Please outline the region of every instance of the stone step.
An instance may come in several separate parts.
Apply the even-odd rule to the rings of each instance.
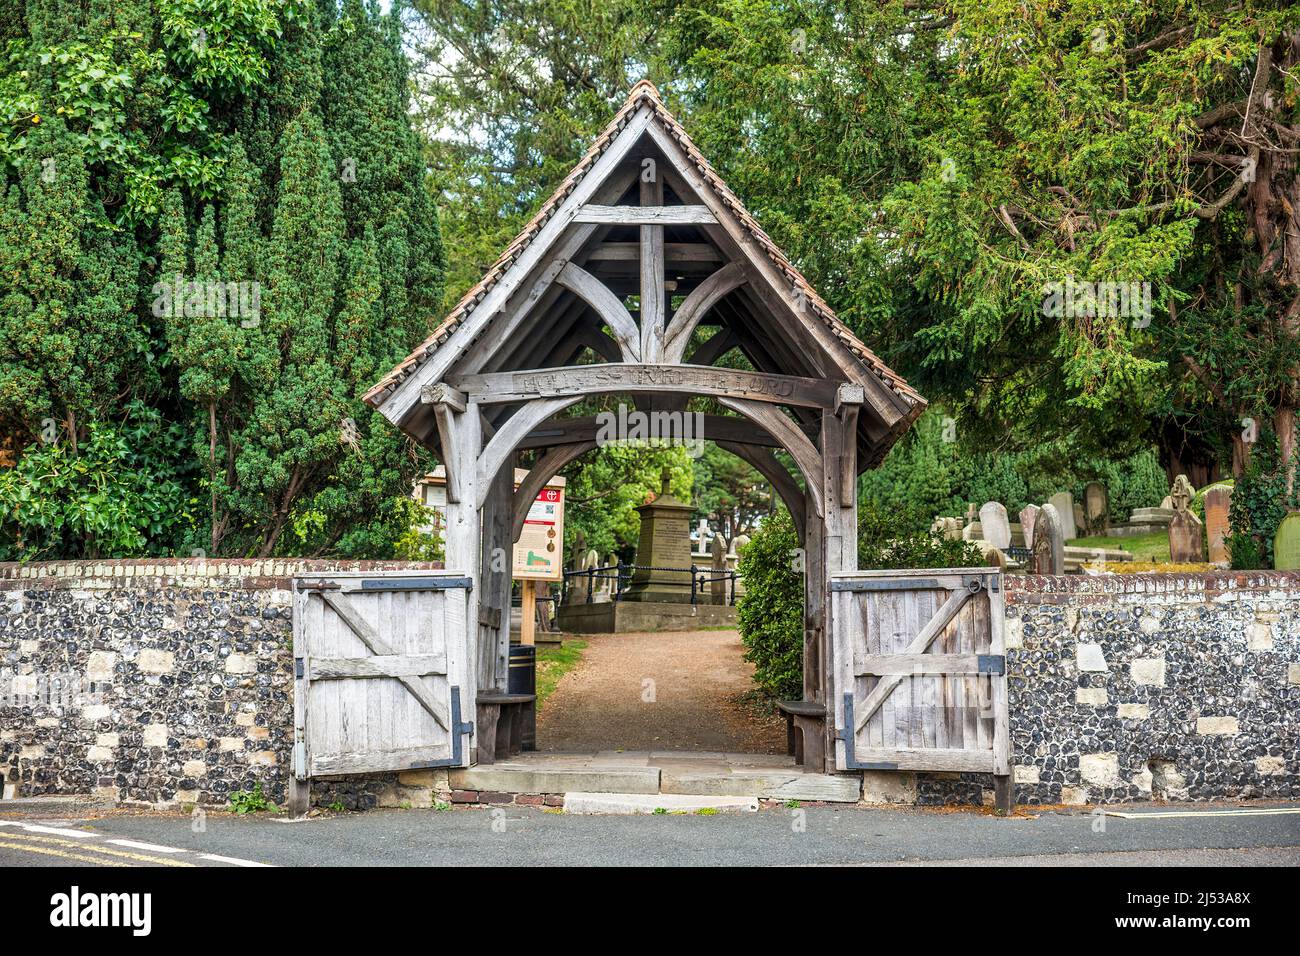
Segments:
[[[653,814],[659,812],[670,814],[698,814],[702,811],[729,812],[756,812],[759,807],[758,798],[753,796],[723,795],[705,796],[667,793],[655,794],[604,792],[567,792],[564,798],[564,810],[566,814]]]
[[[860,775],[843,775],[804,773],[795,771],[751,770],[736,769],[729,772],[719,772],[664,769],[661,777],[660,792],[666,794],[713,795],[739,794],[773,800],[800,800],[855,803],[860,799],[862,782]]]
[[[450,783],[453,789],[533,794],[565,793],[570,791],[654,794],[659,793],[660,771],[657,767],[565,768],[550,768],[524,764],[497,763],[449,770]]]

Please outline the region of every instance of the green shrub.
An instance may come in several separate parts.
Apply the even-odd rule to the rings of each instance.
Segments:
[[[963,540],[949,540],[934,536],[927,530],[914,530],[920,517],[904,512],[885,513],[865,504],[860,508],[859,521],[858,566],[863,570],[984,566],[985,562],[982,550],[971,542]]]
[[[1273,568],[1273,545],[1278,526],[1289,511],[1300,510],[1300,481],[1291,494],[1287,495],[1285,470],[1280,466],[1276,436],[1262,431],[1245,474],[1235,484],[1230,507],[1230,533],[1227,541],[1232,568],[1242,570]],[[1296,465],[1300,468],[1300,453],[1297,453]]]
[[[802,699],[803,612],[804,591],[800,545],[789,512],[780,508],[755,531],[739,559],[739,570],[744,582],[745,592],[737,603],[737,619],[747,660],[755,665],[754,681],[765,691],[779,699]]]
[[[122,420],[90,422],[87,435],[75,452],[64,433],[49,443],[25,448],[13,469],[0,469],[0,560],[35,560],[52,557],[69,558],[123,557],[175,553],[193,530],[192,465],[181,426],[165,423],[157,410],[138,402],[127,406]]]
[[[783,509],[762,524],[740,556],[740,570],[746,591],[738,602],[737,619],[747,660],[755,665],[754,681],[767,693],[780,699],[802,699],[804,580],[803,554],[789,514]],[[943,540],[914,529],[918,515],[899,510],[889,513],[864,503],[859,512],[859,567],[865,569],[926,568],[982,566],[984,561],[981,550],[971,542]]]

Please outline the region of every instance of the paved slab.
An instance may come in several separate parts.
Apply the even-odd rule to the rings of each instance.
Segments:
[[[667,793],[658,794],[576,793],[565,793],[564,810],[565,814],[663,814],[741,812],[758,812],[759,798],[731,795],[698,796]]]

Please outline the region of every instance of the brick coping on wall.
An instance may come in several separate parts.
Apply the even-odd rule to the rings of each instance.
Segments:
[[[1072,600],[1087,602],[1125,595],[1142,596],[1180,596],[1189,598],[1199,594],[1207,601],[1235,592],[1265,592],[1283,590],[1300,590],[1300,571],[1253,571],[1232,571],[1087,575],[1005,575],[1004,579],[1008,600],[1052,602],[1053,596],[1069,596]]]
[[[0,562],[0,592],[33,588],[66,588],[89,589],[122,587],[146,589],[205,586],[249,590],[289,588],[294,574],[339,572],[430,571],[444,569],[443,562],[351,560],[295,558],[237,559],[163,558],[28,562]]]

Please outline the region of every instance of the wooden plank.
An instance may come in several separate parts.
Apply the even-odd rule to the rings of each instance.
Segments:
[[[581,396],[617,392],[638,393],[672,391],[810,408],[829,409],[835,404],[839,381],[692,365],[611,363],[567,368],[544,368],[451,377],[451,383],[484,404],[515,403],[543,397]]]
[[[857,664],[857,673],[861,675],[932,675],[980,673],[979,666],[980,655],[968,654],[886,654],[866,655]]]
[[[706,205],[686,205],[651,207],[641,206],[618,206],[587,204],[578,209],[573,221],[583,223],[627,225],[696,225],[717,223],[717,219]]]
[[[664,252],[664,228],[661,223],[641,224],[639,231],[640,249],[639,261],[640,271],[639,294],[640,358],[648,363],[658,363],[663,361],[666,315],[665,289],[666,275]],[[663,179],[656,175],[649,179],[642,175],[639,188],[641,211],[646,214],[661,214],[664,196]]]
[[[319,591],[320,596],[373,654],[382,656],[393,655],[393,650],[357,612],[348,599],[329,591]],[[413,677],[396,677],[399,681],[444,730],[451,731],[451,720],[447,707],[433,696],[422,682]]]
[[[664,257],[667,262],[720,262],[723,256],[712,244],[705,243],[664,242]],[[592,247],[588,254],[588,261],[631,261],[638,262],[640,258],[640,242],[603,242]]]
[[[970,593],[965,591],[953,591],[935,615],[916,636],[901,652],[911,654],[919,654],[924,652],[935,638],[940,634],[970,597]],[[885,677],[863,704],[859,713],[855,714],[856,727],[855,731],[860,729],[885,699],[898,686],[902,679],[896,675]]]
[[[561,445],[594,442],[601,426],[595,415],[569,418],[557,418],[541,423],[518,444],[518,450],[555,447]],[[737,416],[706,414],[703,419],[703,436],[709,440],[769,448],[780,448],[780,443],[761,427],[747,419]]]
[[[989,751],[981,751],[929,748],[870,748],[858,748],[857,759],[859,763],[877,763],[894,764],[897,770],[978,772],[988,773],[993,771],[993,754]]]
[[[357,750],[315,754],[311,767],[313,775],[326,776],[373,773],[417,768],[434,764],[444,764],[450,755],[446,745],[397,748],[371,751]]]
[[[313,681],[350,678],[413,677],[446,673],[446,654],[400,654],[380,655],[362,658],[324,658],[318,657],[313,660]],[[393,618],[396,624],[408,619],[404,614]]]
[[[1011,748],[1009,733],[1008,677],[1004,666],[1004,673],[991,677],[993,698],[994,720],[993,744],[994,758],[994,773],[1000,775],[1010,775],[1012,771]],[[990,654],[1005,656],[1005,636],[1004,631],[1005,609],[1005,597],[1000,576],[997,585],[988,595],[990,623]],[[1009,813],[1013,793],[1008,788],[1005,798],[1006,806],[999,808]]]
[[[579,396],[531,400],[508,419],[487,444],[477,459],[476,471],[477,489],[477,506],[482,509],[491,485],[509,458],[515,454],[519,443],[524,437],[542,423],[580,400]],[[475,547],[469,553],[476,554],[479,548]]]

